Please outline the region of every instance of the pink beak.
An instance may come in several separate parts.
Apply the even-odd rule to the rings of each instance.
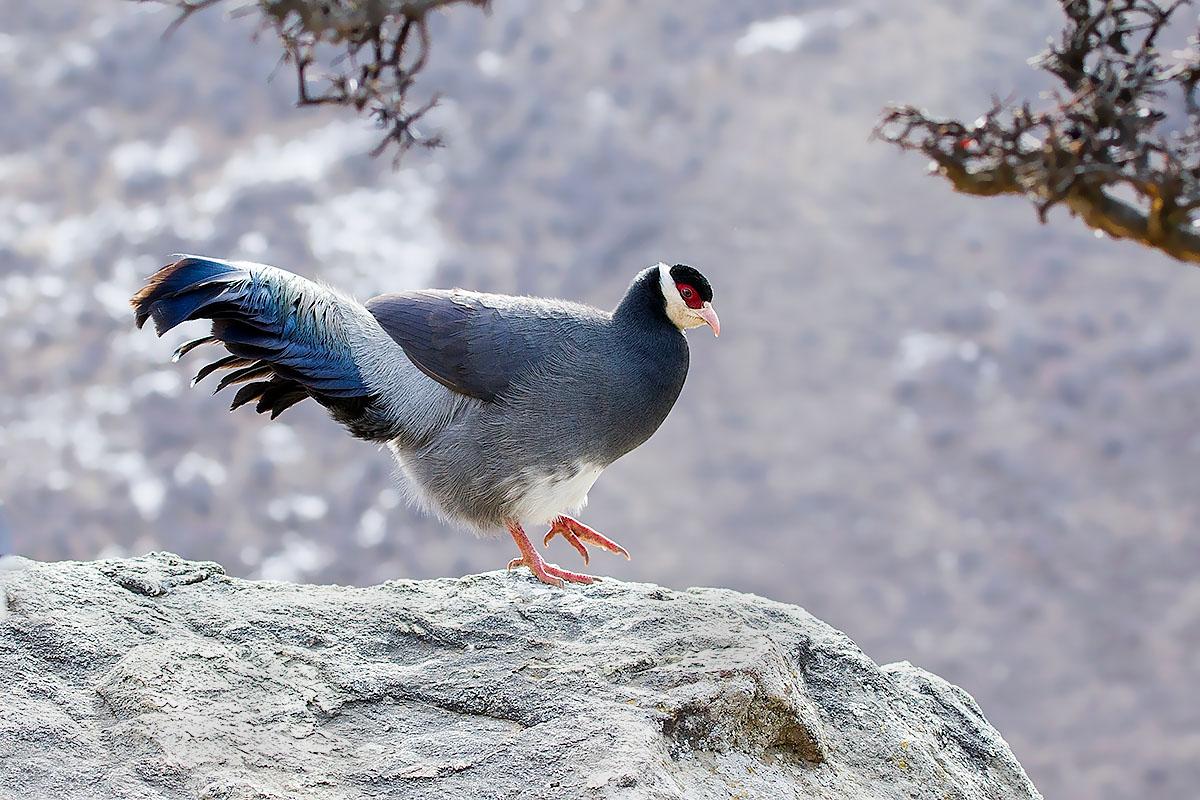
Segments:
[[[710,303],[705,302],[701,308],[695,310],[698,315],[710,326],[713,331],[715,337],[719,337],[720,329],[720,322],[717,313]]]

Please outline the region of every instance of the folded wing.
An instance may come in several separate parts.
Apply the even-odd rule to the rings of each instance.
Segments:
[[[365,304],[382,327],[403,349],[408,358],[425,374],[456,392],[485,401],[493,401],[507,390],[515,380],[560,350],[565,337],[569,337],[580,320],[549,305],[539,306],[539,301],[527,299],[521,300],[455,290],[421,290],[377,296]]]

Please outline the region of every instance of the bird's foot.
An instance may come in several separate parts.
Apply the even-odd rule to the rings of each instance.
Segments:
[[[533,561],[523,556],[511,560],[508,565],[509,570],[517,566],[527,566],[542,582],[562,588],[566,582],[585,584],[590,584],[600,579],[596,577],[563,569],[538,557]]]
[[[584,543],[591,544],[613,553],[621,555],[630,560],[630,555],[625,548],[586,525],[568,516],[560,516],[554,520],[552,526],[544,538],[543,543],[547,547],[555,535],[561,535],[581,556],[586,566],[590,560],[590,555]]]
[[[585,584],[591,584],[601,579],[596,577],[563,569],[553,564],[547,563],[537,552],[534,546],[517,522],[511,521],[506,525],[521,553],[520,557],[511,560],[508,565],[509,570],[517,566],[527,566],[538,579],[545,583],[562,588],[566,582]]]

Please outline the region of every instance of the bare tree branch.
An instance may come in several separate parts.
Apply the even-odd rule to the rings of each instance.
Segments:
[[[1164,55],[1157,42],[1167,25],[1190,0],[1059,0],[1067,21],[1061,38],[1032,62],[1063,84],[1044,109],[998,101],[973,124],[933,118],[914,106],[888,108],[875,131],[875,137],[929,157],[932,170],[948,179],[957,191],[974,195],[1020,194],[1033,201],[1043,223],[1049,210],[1062,204],[1092,228],[1113,237],[1135,240],[1182,261],[1200,264],[1200,107],[1195,94],[1200,77],[1200,36],[1193,36],[1185,50]]]
[[[454,5],[470,5],[486,10],[491,0],[257,0],[240,4],[239,11],[258,9],[264,29],[275,32],[283,49],[283,61],[296,69],[298,106],[335,105],[369,113],[385,133],[371,154],[379,155],[394,147],[396,160],[413,145],[430,147],[442,144],[438,135],[424,136],[415,125],[437,103],[437,95],[411,109],[408,96],[419,73],[427,66],[430,48],[429,14]],[[157,2],[175,7],[180,13],[164,34],[168,35],[195,13],[220,4],[239,5],[235,0],[134,0],[138,2]]]

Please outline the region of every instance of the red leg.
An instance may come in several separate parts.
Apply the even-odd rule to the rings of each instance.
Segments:
[[[595,577],[562,569],[556,565],[545,562],[537,552],[532,543],[517,522],[509,520],[506,524],[522,555],[510,561],[508,565],[509,570],[516,566],[527,566],[542,582],[560,587],[564,587],[564,581],[575,583],[590,584],[599,579]]]
[[[631,558],[627,550],[615,542],[573,518],[564,515],[557,518],[543,540],[544,546],[548,545],[555,535],[562,535],[581,555],[585,564],[589,563],[590,557],[584,543],[592,544],[610,552],[624,556],[627,560]]]

